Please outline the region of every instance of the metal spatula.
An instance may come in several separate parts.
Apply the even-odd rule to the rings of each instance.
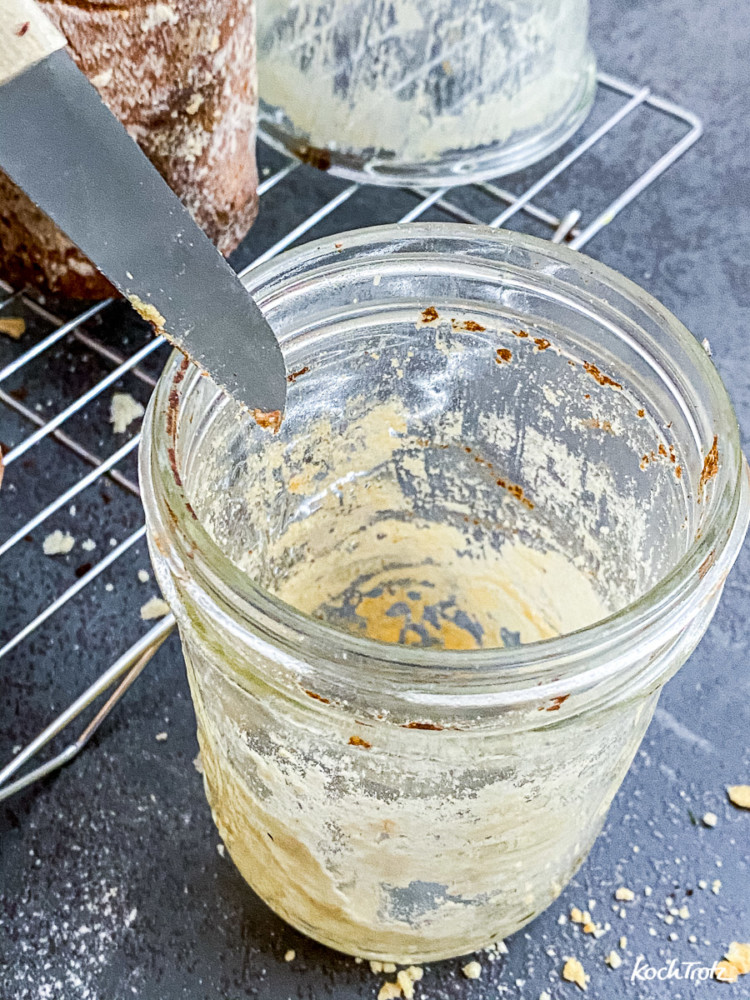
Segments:
[[[0,168],[65,232],[154,327],[236,399],[250,409],[268,413],[284,410],[286,391],[285,366],[276,337],[249,293],[179,200],[65,52],[65,40],[31,0],[0,0]]]

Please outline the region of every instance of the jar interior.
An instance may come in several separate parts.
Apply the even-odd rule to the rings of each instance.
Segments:
[[[177,453],[185,492],[198,517],[226,555],[270,594],[334,628],[378,641],[450,649],[491,648],[531,643],[579,630],[627,606],[655,585],[684,555],[700,527],[706,463],[691,411],[674,378],[610,320],[605,321],[584,295],[564,297],[513,276],[485,278],[476,266],[460,276],[443,265],[415,282],[412,262],[394,259],[386,265],[372,261],[301,282],[264,305],[281,338],[290,379],[286,416],[277,435],[259,426],[204,378],[194,378],[181,398]]]

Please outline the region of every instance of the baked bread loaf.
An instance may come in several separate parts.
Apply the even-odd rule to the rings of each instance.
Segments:
[[[67,38],[71,55],[99,92],[222,253],[228,254],[244,236],[257,213],[257,174],[255,162],[256,89],[254,0],[42,0],[41,7]],[[15,285],[32,284],[62,295],[83,298],[101,298],[113,293],[111,286],[74,245],[34,206],[6,175],[0,173],[0,276]]]

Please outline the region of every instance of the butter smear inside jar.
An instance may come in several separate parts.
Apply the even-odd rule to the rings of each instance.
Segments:
[[[290,379],[287,411],[277,435],[258,427],[208,381],[172,360],[146,417],[141,474],[154,569],[180,628],[197,719],[207,793],[219,831],[241,873],[267,904],[298,929],[341,951],[378,960],[421,961],[468,953],[517,930],[550,904],[585,858],[651,718],[662,685],[684,661],[705,630],[748,524],[747,482],[732,408],[711,362],[686,330],[641,290],[583,256],[526,237],[465,227],[422,224],[354,232],[290,252],[247,279],[281,339]]]

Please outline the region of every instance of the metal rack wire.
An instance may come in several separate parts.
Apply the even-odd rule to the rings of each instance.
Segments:
[[[527,221],[543,231],[552,240],[580,249],[694,144],[703,132],[701,122],[694,114],[672,102],[609,75],[600,72],[597,104],[615,99],[615,109],[574,142],[539,177],[516,192],[493,183],[474,185],[473,190],[490,216],[486,219],[460,202],[466,189],[444,188],[430,192],[404,189],[414,204],[398,221],[407,223],[432,212],[456,221],[501,227]],[[124,468],[140,442],[137,433],[103,459],[66,426],[125,376],[136,378],[150,391],[156,381],[143,364],[166,350],[163,337],[152,337],[127,356],[92,329],[116,307],[111,300],[100,302],[66,321],[53,314],[30,292],[14,291],[0,281],[0,320],[21,310],[51,329],[32,346],[20,352],[0,369],[0,421],[8,417],[32,430],[6,451],[4,458],[6,486],[12,479],[15,465],[43,442],[53,442],[91,469],[42,507],[0,543],[0,561],[54,515],[68,507],[95,484],[105,480],[137,498],[139,486]],[[63,711],[0,770],[0,800],[6,798],[76,757],[173,628],[175,619],[168,614],[136,641]],[[679,128],[681,134],[606,205],[585,218],[576,201],[581,191],[575,187],[562,211],[552,210],[536,199],[550,195],[557,180],[613,133],[620,132],[638,108],[649,113],[642,123],[645,136],[653,133],[656,117]],[[111,369],[103,377],[48,419],[25,403],[20,392],[6,391],[3,384],[71,338]],[[143,524],[114,545],[96,563],[81,565],[75,579],[21,627],[14,630],[0,647],[0,661],[31,638],[42,625],[68,605],[146,536]],[[239,273],[245,274],[332,219],[339,208],[362,190],[358,184],[347,184],[275,240]],[[78,736],[49,761],[10,781],[38,752],[114,685],[114,691]],[[262,198],[285,183],[296,170],[309,170],[289,161],[268,174],[258,188]],[[321,176],[309,172],[310,186],[314,188]],[[325,188],[330,191],[332,180],[325,177]]]

